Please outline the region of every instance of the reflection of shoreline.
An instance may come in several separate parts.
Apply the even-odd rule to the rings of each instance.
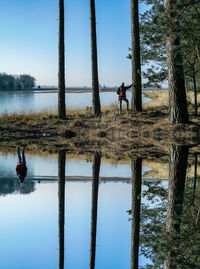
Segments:
[[[58,176],[38,176],[36,175],[30,176],[26,177],[26,180],[50,182],[52,181],[53,182],[58,180]],[[122,177],[99,177],[100,182],[104,183],[105,182],[121,182],[128,183],[132,181],[132,178],[126,177],[128,178]],[[71,182],[90,182],[92,179],[92,177],[90,176],[65,176],[65,180]],[[148,181],[152,182],[159,181],[167,180],[169,179],[159,178],[152,178],[142,177],[142,181]],[[6,178],[12,179],[16,179],[16,177],[12,175],[3,175],[5,176],[0,176],[0,180],[1,178],[8,179]]]
[[[7,176],[2,176],[0,179],[0,196],[5,196],[11,194],[27,194],[31,193],[35,191],[35,182],[32,180],[26,180],[26,178],[23,184],[21,184],[19,182],[19,178],[14,177],[10,178],[6,177]]]
[[[1,91],[0,89],[0,94],[32,94],[49,93],[56,93],[58,92],[56,88],[42,88],[40,89],[31,90],[17,91]],[[90,88],[67,88],[65,91],[65,93],[92,93],[92,89]],[[116,89],[118,88],[104,88],[100,89],[100,92],[116,92]],[[158,90],[158,89],[151,88],[147,88],[142,90],[144,91],[142,92],[146,92]],[[127,90],[130,91],[132,90]]]

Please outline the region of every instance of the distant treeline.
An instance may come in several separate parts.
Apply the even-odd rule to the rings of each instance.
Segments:
[[[18,75],[11,75],[4,73],[0,73],[0,90],[18,90],[33,89],[31,88],[35,87],[35,78],[31,76],[26,74]]]

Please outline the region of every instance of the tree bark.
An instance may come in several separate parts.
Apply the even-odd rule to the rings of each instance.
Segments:
[[[186,173],[187,167],[188,152],[188,148],[179,146],[171,145],[169,155],[169,172],[168,195],[168,203],[167,210],[166,225],[166,229],[168,236],[172,238],[172,242],[169,246],[169,251],[167,256],[164,262],[164,269],[168,269],[177,268],[176,263],[177,253],[174,249],[178,249],[180,228],[182,215],[183,205],[184,192],[185,188]],[[177,247],[175,248],[174,243]]]
[[[59,119],[65,119],[66,117],[65,98],[65,54],[64,35],[64,0],[59,0],[59,35],[58,54],[58,115]]]
[[[176,18],[174,13],[176,1],[170,0],[164,0],[164,4],[168,21],[170,21],[169,27],[169,31],[168,36],[166,42],[167,55],[168,69],[169,96],[169,120],[170,124],[181,123],[188,123],[189,119],[187,105],[184,74],[182,54],[180,46],[180,37],[179,22],[178,18]]]
[[[195,113],[194,113],[196,117],[198,115],[198,111],[197,96],[197,90],[196,79],[195,70],[195,66],[193,65],[192,71],[193,75],[193,79],[194,91],[194,99],[195,109]]]
[[[95,155],[94,156],[92,170],[93,171],[92,180],[92,196],[91,215],[91,229],[90,248],[90,269],[94,269],[95,267],[96,246],[96,239],[97,223],[97,219],[98,199],[98,194],[99,180],[99,176],[101,161],[101,154],[97,152],[93,154]]]
[[[131,106],[132,110],[138,111],[142,111],[142,95],[141,74],[141,70],[140,49],[140,40],[139,23],[138,4],[138,0],[131,0],[131,28],[132,48],[132,80],[133,84],[132,89],[132,95]]]
[[[139,243],[140,223],[140,216],[141,198],[141,194],[142,174],[142,160],[143,159],[139,158],[135,160],[131,160],[132,178],[132,214],[131,235],[131,269],[136,269],[138,268],[139,250]]]
[[[198,161],[198,157],[197,153],[194,153],[195,160],[194,171],[194,179],[193,190],[192,201],[194,205],[195,195],[197,181],[197,169]]]
[[[59,239],[59,269],[64,269],[64,231],[65,207],[65,166],[66,154],[65,150],[61,150],[58,154],[58,199],[59,203],[58,204],[58,213],[59,213],[58,217],[59,231],[58,229]]]
[[[90,0],[90,17],[91,37],[91,53],[92,73],[92,101],[93,111],[95,116],[100,116],[101,114],[100,98],[99,93],[99,88],[98,73],[98,69],[97,50],[97,45],[96,28],[96,24],[95,5],[95,0]]]

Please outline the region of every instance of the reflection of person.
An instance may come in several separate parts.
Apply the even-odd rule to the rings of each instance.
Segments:
[[[16,171],[18,178],[19,176],[20,183],[23,183],[27,173],[27,168],[26,164],[25,153],[24,154],[25,149],[23,146],[22,151],[22,156],[20,155],[20,151],[18,146],[17,148],[18,162],[16,167]]]
[[[118,100],[119,108],[119,112],[121,115],[122,107],[122,101],[125,101],[127,105],[127,112],[129,109],[129,102],[127,98],[126,97],[126,90],[130,88],[131,87],[132,87],[133,84],[129,85],[131,86],[126,87],[124,85],[124,81],[118,89],[117,92],[118,96],[119,94]]]

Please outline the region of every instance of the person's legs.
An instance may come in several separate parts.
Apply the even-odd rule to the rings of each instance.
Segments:
[[[129,109],[129,102],[127,98],[126,97],[127,108],[127,112]]]
[[[119,101],[119,114],[121,114],[122,110],[122,98],[120,98]]]
[[[122,97],[121,99],[126,102],[127,106],[127,112],[129,109],[129,102],[127,98],[126,97]]]
[[[25,148],[23,146],[22,151],[22,161],[25,165],[26,164],[25,153]]]
[[[18,162],[21,163],[21,158],[20,154],[19,147],[17,147],[17,152],[18,158]]]

